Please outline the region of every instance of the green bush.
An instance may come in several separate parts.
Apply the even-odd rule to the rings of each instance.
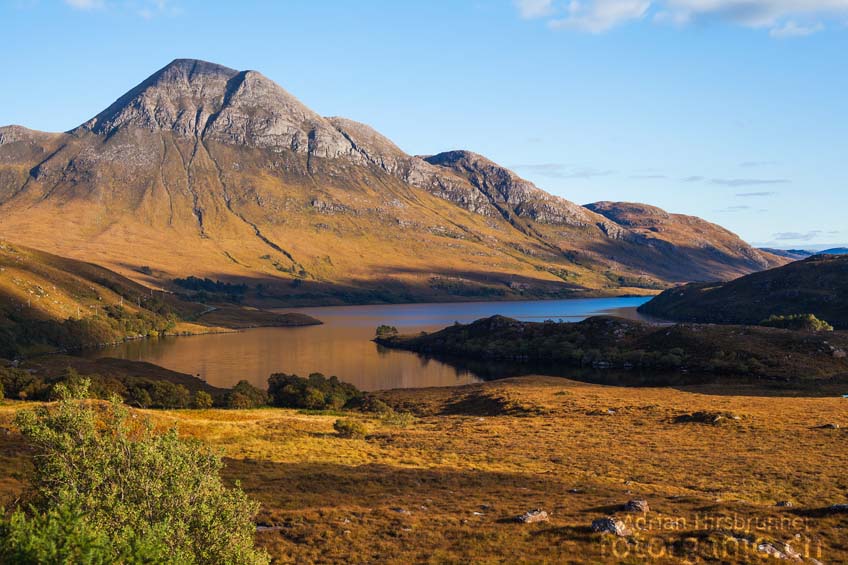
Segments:
[[[811,314],[796,314],[784,316],[778,315],[773,315],[761,322],[760,325],[771,327],[794,330],[813,331],[834,331],[833,326]]]
[[[82,564],[108,564],[116,562],[126,564],[163,564],[169,562],[169,550],[162,536],[156,536],[154,532],[144,535],[131,534],[114,539],[92,525],[78,509],[64,503],[43,513],[32,513],[31,517],[19,509],[0,521],[0,558],[4,562],[30,565],[67,563]]]
[[[340,437],[350,439],[361,439],[366,436],[367,430],[364,424],[356,420],[350,419],[339,419],[334,422],[334,429]]]
[[[59,403],[19,412],[15,421],[34,451],[31,485],[27,497],[31,505],[1,519],[0,526],[0,561],[14,563],[119,563],[266,564],[269,560],[266,554],[253,548],[255,527],[252,521],[259,507],[238,488],[225,488],[219,475],[222,464],[219,456],[196,440],[181,440],[173,429],[163,434],[154,433],[151,423],[129,417],[128,410],[116,401],[103,406],[82,399],[89,395],[84,382],[76,395],[63,385],[58,385]]]
[[[414,424],[416,418],[411,412],[397,412],[393,410],[385,413],[381,416],[382,423],[388,426],[403,428],[407,428]]]
[[[359,398],[362,393],[351,384],[341,382],[335,376],[327,378],[319,373],[313,373],[307,379],[294,375],[279,373],[270,376],[268,380],[268,394],[272,405],[280,407],[303,408],[317,410],[338,409],[347,405],[354,399]]]

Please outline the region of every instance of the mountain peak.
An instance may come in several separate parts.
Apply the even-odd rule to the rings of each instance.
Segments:
[[[287,150],[322,157],[335,157],[351,152],[350,143],[335,127],[277,84],[257,71],[239,71],[220,65],[195,59],[176,59],[146,79],[80,128],[101,135],[110,136],[122,129],[133,128],[157,132],[169,132],[182,137],[282,151]]]
[[[198,59],[182,58],[176,58],[154,75],[155,76],[161,73],[174,72],[184,73],[190,75],[219,75],[232,77],[239,72],[223,65]]]

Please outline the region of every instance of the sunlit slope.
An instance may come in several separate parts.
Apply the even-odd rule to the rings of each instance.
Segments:
[[[199,328],[178,321],[193,317],[204,310],[202,305],[183,302],[165,293],[144,287],[107,269],[88,263],[63,258],[28,248],[0,241],[0,357],[65,348],[73,348],[167,331],[187,331]]]

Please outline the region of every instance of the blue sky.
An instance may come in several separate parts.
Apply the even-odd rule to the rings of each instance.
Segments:
[[[201,58],[236,68],[260,70],[323,115],[341,115],[373,125],[409,153],[422,154],[460,148],[473,150],[515,170],[544,189],[582,204],[599,200],[641,201],[715,221],[757,244],[802,248],[848,241],[848,0],[519,0],[343,1],[59,0],[5,0],[0,6],[4,30],[0,87],[0,122],[51,131],[70,129],[88,119],[173,58]]]

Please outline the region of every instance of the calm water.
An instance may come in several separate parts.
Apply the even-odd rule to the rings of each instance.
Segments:
[[[635,308],[645,302],[647,298],[625,298],[516,302],[501,302],[323,307],[280,310],[303,312],[324,321],[324,325],[295,328],[257,328],[238,333],[164,338],[129,342],[90,353],[93,357],[113,357],[150,362],[173,370],[200,376],[214,386],[229,387],[243,378],[264,388],[269,375],[275,372],[295,373],[304,376],[315,371],[335,376],[364,390],[467,384],[481,379],[474,370],[459,368],[409,352],[385,349],[371,342],[377,326],[383,324],[396,326],[403,333],[437,330],[458,321],[464,323],[497,314],[528,321],[561,320],[576,321],[602,313],[636,318]]]

